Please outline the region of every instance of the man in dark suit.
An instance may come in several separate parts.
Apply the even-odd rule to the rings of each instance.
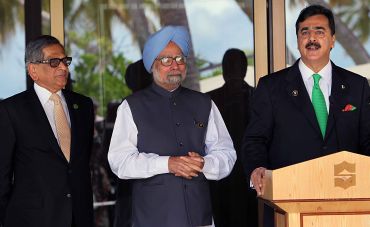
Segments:
[[[248,60],[244,52],[238,49],[233,48],[227,50],[223,56],[222,65],[222,71],[225,84],[221,87],[211,91],[208,93],[219,109],[228,130],[233,141],[235,149],[237,153],[237,159],[233,169],[229,176],[219,181],[211,181],[210,184],[212,204],[215,225],[219,227],[239,226],[237,227],[255,226],[257,222],[257,202],[255,194],[250,187],[242,182],[246,181],[240,159],[241,144],[245,129],[249,119],[250,105],[249,105],[254,89],[244,81],[247,72]]]
[[[93,133],[93,105],[91,99],[73,92],[63,89],[67,82],[69,73],[68,66],[73,58],[66,56],[64,48],[57,39],[51,36],[45,35],[37,38],[27,45],[25,60],[28,73],[34,81],[34,87],[4,100],[0,104],[0,226],[9,227],[18,227],[22,226],[33,227],[87,227],[93,225],[93,212],[92,195],[89,162]]]
[[[260,79],[252,104],[252,111],[251,120],[247,128],[243,144],[243,161],[245,165],[245,170],[258,195],[264,194],[265,184],[264,177],[266,169],[275,169],[294,164],[343,150],[369,155],[370,151],[370,97],[369,86],[365,78],[339,67],[330,61],[330,51],[334,47],[335,37],[335,26],[332,12],[328,9],[318,5],[312,5],[302,10],[296,22],[296,31],[301,58],[293,66]],[[264,221],[269,221],[263,226],[272,226],[273,218],[264,217]]]

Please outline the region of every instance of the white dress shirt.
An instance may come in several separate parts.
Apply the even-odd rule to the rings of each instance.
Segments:
[[[140,153],[137,147],[137,139],[138,131],[133,119],[131,111],[127,101],[126,100],[118,107],[117,116],[113,131],[110,145],[108,153],[108,161],[113,172],[121,179],[131,179],[148,178],[155,175],[169,173],[168,164],[169,156],[162,156],[152,153]],[[204,166],[202,171],[206,178],[210,180],[218,180],[228,176],[231,171],[236,160],[236,152],[229,134],[219,111],[212,100],[212,106],[209,117],[205,141],[205,147]]]
[[[329,98],[331,93],[332,77],[332,66],[330,60],[329,61],[318,73],[321,77],[319,84],[321,90],[324,96],[328,113],[329,113],[329,105],[330,107]],[[301,73],[304,83],[311,100],[312,102],[312,91],[314,83],[313,77],[312,75],[316,73],[313,71],[304,64],[302,60],[300,60],[299,63],[299,69]]]
[[[36,93],[45,112],[51,127],[55,136],[59,144],[56,128],[54,116],[54,103],[53,101],[49,99],[52,93],[48,90],[42,87],[35,83],[34,84],[34,89]],[[61,101],[69,126],[71,126],[69,113],[68,110],[67,104],[64,97],[60,89],[56,94],[57,94],[61,97]]]

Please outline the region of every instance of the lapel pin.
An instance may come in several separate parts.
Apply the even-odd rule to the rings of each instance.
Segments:
[[[76,109],[80,108],[79,107],[78,104],[73,104],[73,108]]]
[[[343,90],[346,88],[345,85],[342,84],[341,87],[342,91]]]
[[[292,96],[296,97],[297,95],[298,97],[298,90],[293,90],[292,92]]]

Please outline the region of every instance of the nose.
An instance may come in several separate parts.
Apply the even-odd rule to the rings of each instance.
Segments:
[[[173,59],[171,66],[170,64],[171,68],[172,69],[177,69],[179,66],[175,59]]]
[[[309,34],[309,40],[314,41],[316,41],[316,35],[314,31],[310,31]]]

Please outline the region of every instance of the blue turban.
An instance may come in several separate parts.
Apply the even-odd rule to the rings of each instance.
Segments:
[[[147,71],[151,74],[151,68],[154,61],[162,50],[168,45],[170,41],[174,42],[182,50],[182,54],[186,57],[188,56],[190,48],[190,37],[189,33],[185,27],[181,26],[166,26],[150,36],[145,44],[143,52],[143,59],[144,65]]]

